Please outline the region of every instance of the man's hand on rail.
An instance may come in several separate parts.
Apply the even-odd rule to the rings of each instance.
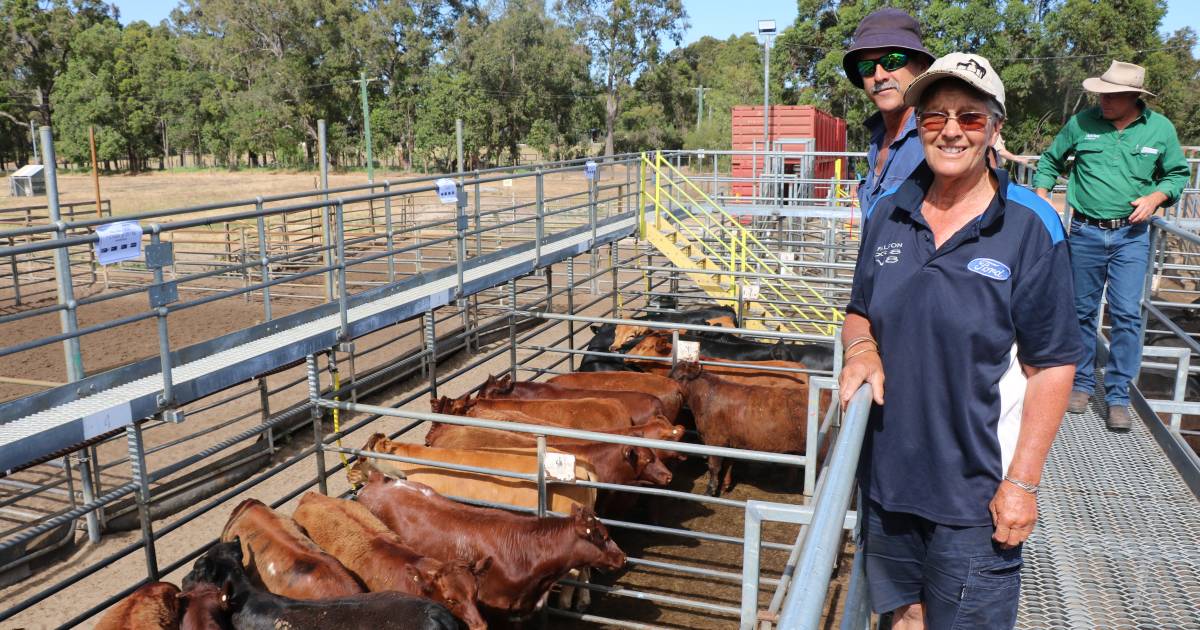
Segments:
[[[877,404],[882,405],[884,401],[883,397],[884,389],[884,374],[880,356],[876,350],[861,353],[846,361],[839,376],[839,393],[841,401],[841,406],[844,411],[852,396],[864,382],[871,384],[873,400]]]
[[[1140,223],[1146,221],[1167,199],[1166,195],[1160,192],[1156,191],[1138,198],[1129,203],[1134,209],[1128,219],[1134,223]]]
[[[1007,481],[1002,481],[989,506],[995,528],[993,539],[1005,548],[1012,548],[1024,542],[1032,532],[1037,519],[1037,509],[1036,496]]]

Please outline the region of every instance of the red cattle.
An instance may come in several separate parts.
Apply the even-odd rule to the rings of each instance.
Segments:
[[[172,584],[164,582],[152,582],[142,586],[113,606],[103,615],[95,627],[100,630],[155,629],[178,629],[180,621],[180,589]]]
[[[228,595],[222,592],[221,588],[213,584],[203,583],[194,583],[177,596],[183,604],[183,615],[179,630],[232,630],[231,616],[227,600]]]
[[[701,360],[714,362],[737,363],[739,367],[723,366],[705,366],[705,371],[732,382],[755,386],[783,387],[808,390],[808,374],[801,372],[784,372],[761,368],[806,369],[803,364],[787,361],[747,361],[724,359],[701,356]],[[629,351],[628,355],[671,357],[672,341],[670,336],[659,333],[653,333],[646,336]],[[654,374],[670,375],[671,367],[668,363],[631,359],[627,362]]]
[[[486,564],[470,564],[457,560],[445,562],[421,555],[406,546],[398,536],[360,504],[308,491],[302,498],[293,516],[316,543],[336,558],[362,581],[373,592],[394,591],[427,598],[442,604],[474,630],[487,628],[476,606],[479,573],[486,569]]]
[[[683,392],[678,383],[667,377],[645,373],[619,371],[615,372],[580,372],[558,375],[548,379],[549,383],[565,387],[605,391],[633,391],[653,395],[659,399],[665,416],[672,419],[677,419],[683,400]]]
[[[527,382],[513,382],[507,374],[499,378],[489,376],[478,396],[482,399],[560,400],[592,399],[596,398],[617,401],[629,412],[634,424],[642,424],[662,418],[666,422],[674,421],[675,417],[666,417],[663,412],[663,406],[657,397],[646,393],[618,390],[595,390],[571,388],[549,383]]]
[[[678,364],[673,372],[674,377],[684,383],[688,404],[694,416],[702,441],[708,445],[774,452],[804,454],[807,434],[804,422],[807,392],[791,388],[750,386],[725,380],[710,373],[695,362]],[[709,457],[708,468],[709,472],[708,493],[717,496],[732,485],[732,469],[719,457]]]
[[[572,570],[588,567],[615,570],[624,565],[625,555],[609,537],[607,530],[588,508],[575,508],[570,517],[539,517],[458,503],[442,496],[423,484],[389,479],[373,471],[367,484],[358,493],[357,500],[393,530],[405,544],[422,554],[443,559],[464,558],[474,564],[491,557],[492,565],[480,578],[479,603],[490,612],[519,617],[527,616],[533,612],[553,584]]]
[[[479,448],[475,447],[459,446],[465,444],[482,444],[487,448],[536,446],[536,436],[529,434],[440,423],[433,423],[426,437],[426,446],[439,446],[443,448]],[[684,436],[685,430],[683,426],[677,425],[670,426],[657,423],[650,424],[603,432],[618,435],[623,435],[657,440],[678,441]],[[598,443],[595,441],[569,438],[549,437],[546,444],[554,449],[569,445],[584,445]],[[676,450],[652,449],[655,455],[667,465],[686,458]],[[512,417],[494,417],[487,415],[482,417],[515,421],[523,421]],[[508,414],[519,414],[519,412],[488,412],[497,416]]]
[[[586,398],[570,400],[525,400],[509,399],[463,398],[455,400],[431,402],[435,413],[439,413],[475,417],[486,411],[516,411],[536,419],[539,424],[598,431],[604,431],[629,427],[634,424],[630,415],[623,405],[615,401],[597,398]]]
[[[259,581],[272,593],[294,599],[320,599],[357,594],[365,591],[353,575],[332,556],[326,553],[303,532],[293,520],[276,512],[256,499],[246,499],[232,513],[221,535],[222,542],[240,540],[248,574],[257,575]]]

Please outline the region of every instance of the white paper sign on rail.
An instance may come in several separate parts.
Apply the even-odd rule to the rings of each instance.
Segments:
[[[142,253],[141,239],[143,231],[139,223],[135,221],[121,221],[98,226],[95,231],[99,239],[95,245],[95,251],[99,263],[103,265],[111,264],[140,257]]]
[[[448,178],[442,178],[435,181],[438,191],[439,200],[444,204],[457,204],[457,186],[455,180]]]
[[[547,477],[554,480],[568,482],[575,482],[575,456],[571,454],[559,453],[546,453],[544,461],[544,469]]]
[[[587,179],[591,180],[595,180],[597,177],[597,165],[595,161],[589,160],[585,163],[585,172]]]
[[[782,264],[780,273],[784,275],[792,275],[793,271],[792,263],[795,263],[795,254],[792,252],[780,252],[779,257]]]
[[[760,291],[760,285],[756,283],[747,283],[743,285],[742,298],[746,300],[755,300],[759,299]]]
[[[691,362],[698,361],[700,357],[700,342],[696,341],[678,341],[677,360],[680,362]]]

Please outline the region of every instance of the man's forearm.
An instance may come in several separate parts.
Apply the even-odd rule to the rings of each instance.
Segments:
[[[1021,426],[1015,453],[1007,474],[1014,479],[1035,484],[1040,483],[1044,462],[1063,418],[1074,378],[1075,368],[1072,364],[1048,368],[1026,368],[1028,379],[1024,400]]]

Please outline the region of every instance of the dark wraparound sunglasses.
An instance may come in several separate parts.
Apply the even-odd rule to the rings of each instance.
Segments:
[[[922,128],[929,131],[940,131],[946,126],[949,120],[954,119],[963,131],[982,131],[985,127],[991,115],[981,112],[964,112],[951,115],[945,112],[929,111],[918,114],[918,119]]]
[[[892,72],[904,67],[909,62],[909,55],[904,52],[892,52],[875,59],[861,59],[856,62],[857,69],[861,77],[868,77],[874,74],[876,65],[882,66],[885,71]]]

